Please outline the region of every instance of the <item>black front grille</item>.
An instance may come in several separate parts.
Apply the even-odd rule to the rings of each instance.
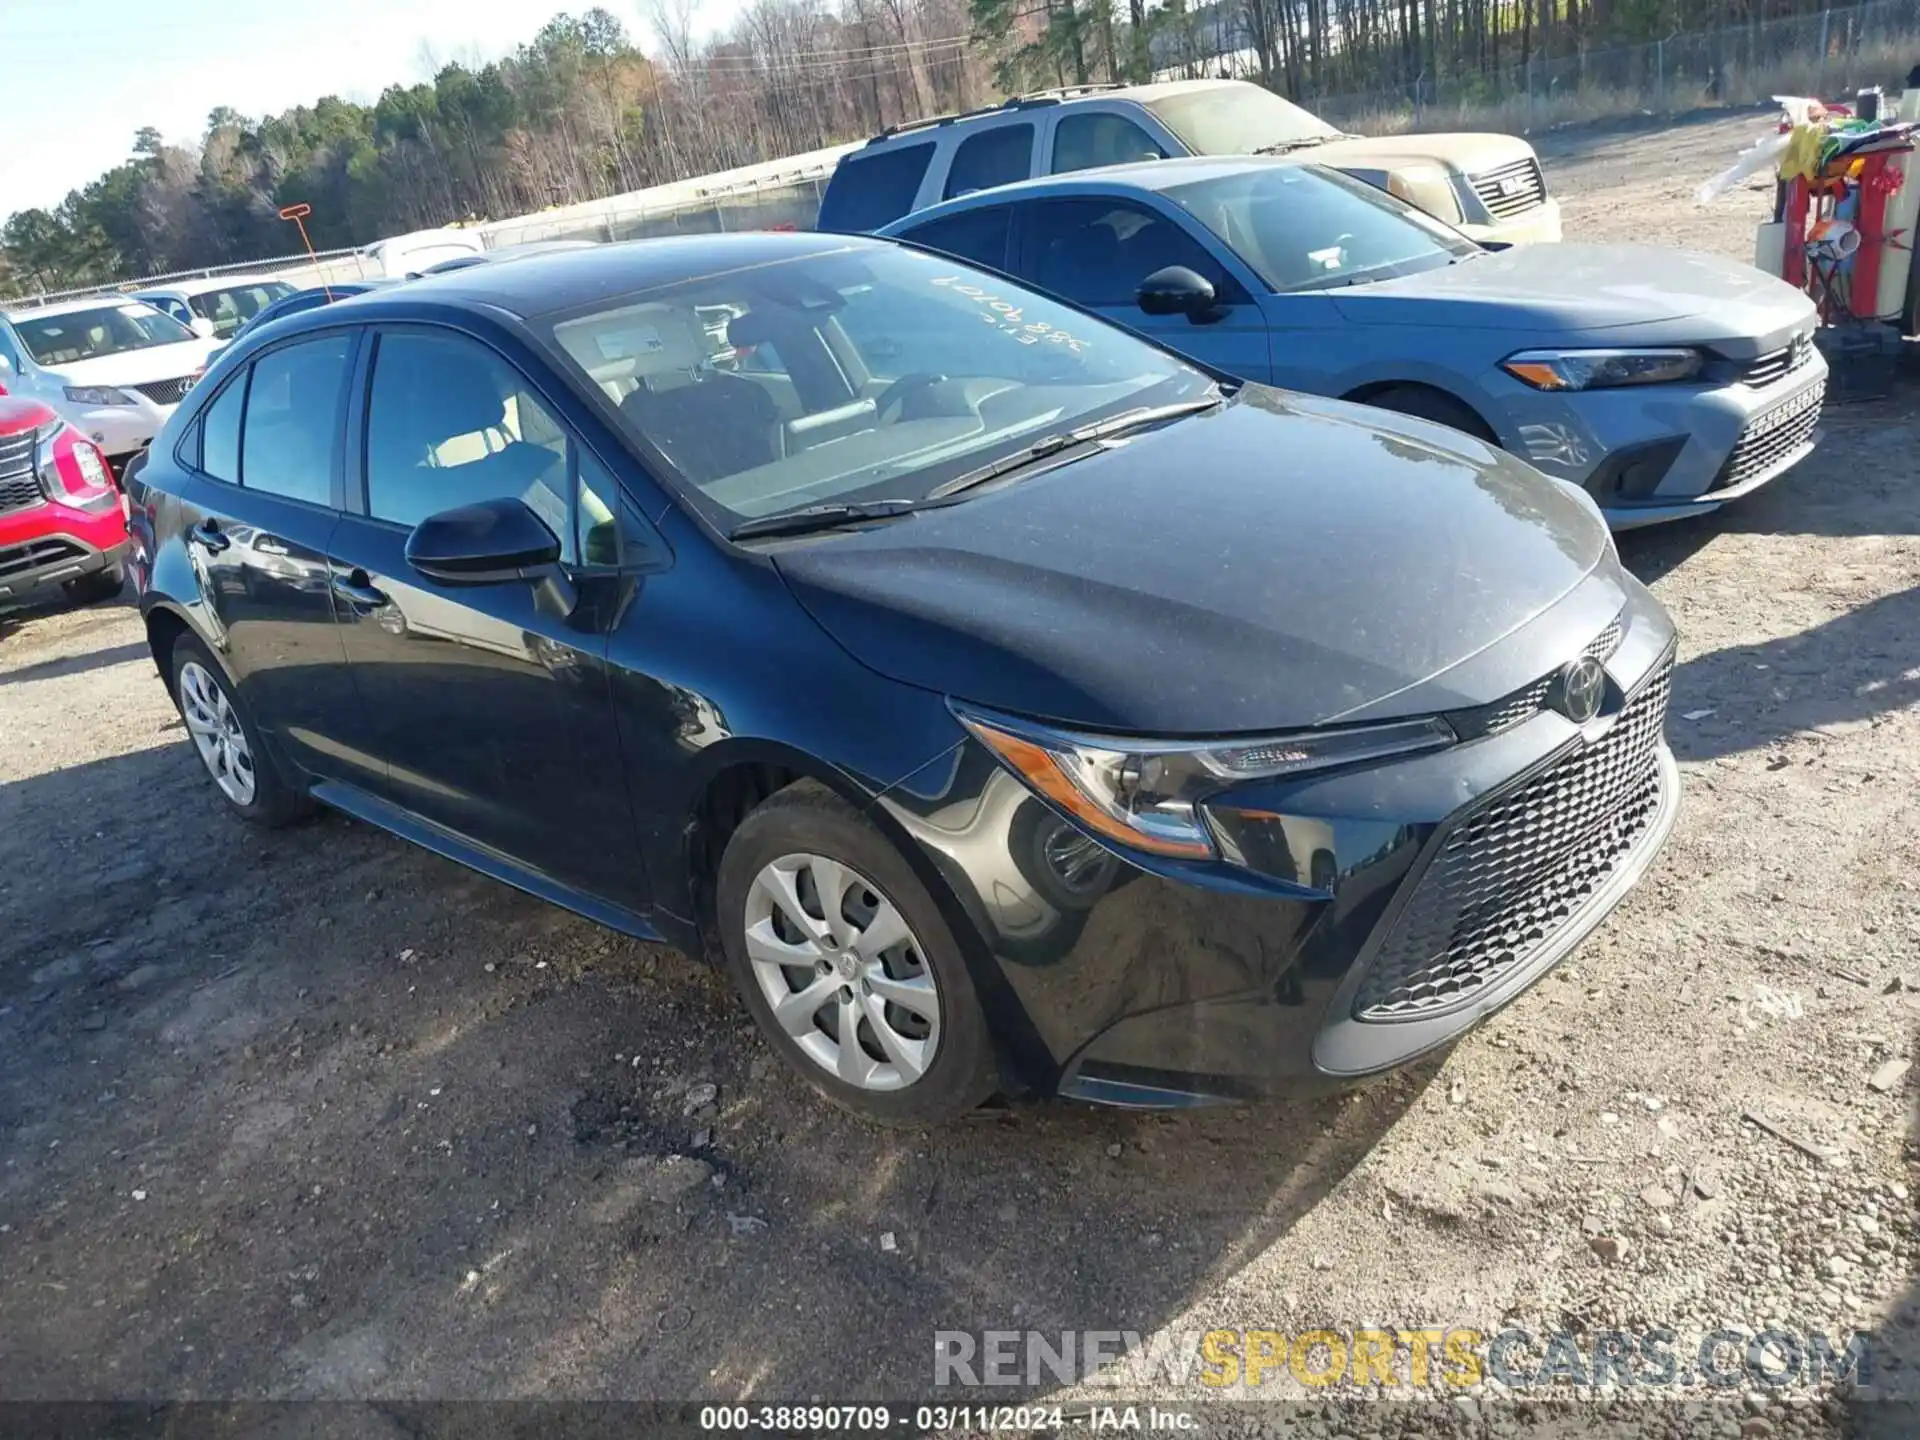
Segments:
[[[1505,698],[1475,711],[1458,712],[1448,718],[1463,739],[1484,737],[1500,733],[1533,717],[1546,703],[1556,677],[1550,674]],[[1624,633],[1623,621],[1617,617],[1582,650],[1582,654],[1603,661],[1610,658],[1619,645]]]
[[[1810,441],[1819,421],[1824,400],[1824,381],[1796,395],[1755,418],[1747,427],[1709,488],[1708,493],[1736,487],[1774,467]]]
[[[21,509],[40,503],[44,496],[34,470],[37,433],[30,431],[26,433],[0,437],[0,513]]]
[[[81,558],[88,552],[72,541],[59,537],[34,541],[0,550],[0,583],[62,560]]]
[[[1632,698],[1613,727],[1597,742],[1574,749],[1515,790],[1463,818],[1448,831],[1371,964],[1355,1002],[1355,1015],[1370,1022],[1422,1018],[1451,1009],[1535,954],[1606,884],[1647,835],[1662,805],[1658,750],[1669,695],[1670,662]]]
[[[1810,335],[1796,336],[1789,345],[1764,354],[1748,364],[1741,376],[1741,383],[1752,388],[1760,388],[1773,383],[1808,363],[1816,351]]]
[[[1470,183],[1489,212],[1497,219],[1510,218],[1542,205],[1546,197],[1545,183],[1536,158],[1529,157],[1472,176]]]
[[[194,383],[194,376],[184,376],[179,378],[132,386],[156,405],[177,404]]]

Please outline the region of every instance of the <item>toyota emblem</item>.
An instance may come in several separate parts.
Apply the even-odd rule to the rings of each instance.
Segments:
[[[1553,701],[1555,707],[1576,725],[1583,725],[1595,718],[1599,712],[1606,686],[1606,671],[1600,662],[1589,655],[1568,664],[1560,673]]]

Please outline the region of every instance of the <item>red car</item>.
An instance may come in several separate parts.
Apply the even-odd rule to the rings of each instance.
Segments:
[[[129,540],[122,496],[102,451],[41,402],[15,397],[0,397],[0,601],[19,598],[42,584],[63,583],[70,597],[81,602],[110,598],[121,591]]]

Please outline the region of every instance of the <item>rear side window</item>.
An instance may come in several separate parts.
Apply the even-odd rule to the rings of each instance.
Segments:
[[[869,153],[856,152],[840,160],[824,196],[817,223],[819,230],[835,233],[868,233],[910,212],[936,146],[930,142]]]
[[[230,483],[238,483],[240,478],[241,425],[248,376],[243,373],[226,386],[207,408],[201,419],[201,470],[210,477]]]
[[[980,132],[966,139],[955,152],[944,192],[945,199],[1030,178],[1035,127],[1030,123],[997,126]]]
[[[1211,281],[1225,303],[1236,303],[1245,297],[1215,259],[1173,221],[1145,207],[1109,199],[1069,199],[1033,203],[1024,208],[1024,244],[1031,281],[1042,289],[1091,308],[1134,306],[1140,284],[1153,272],[1172,265],[1186,266]]]
[[[902,235],[918,244],[991,269],[1006,270],[1011,207],[995,206],[945,217],[906,230]]]
[[[332,477],[341,436],[341,400],[352,350],[352,336],[338,333],[290,345],[263,355],[253,366],[242,428],[240,472],[243,487],[323,506],[332,505]]]

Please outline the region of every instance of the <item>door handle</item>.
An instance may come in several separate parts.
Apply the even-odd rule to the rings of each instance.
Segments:
[[[366,609],[377,609],[389,604],[388,595],[370,584],[368,575],[364,570],[356,569],[349,576],[333,575],[330,586],[336,595],[354,605]]]
[[[287,546],[269,537],[261,539],[255,542],[254,548],[258,553],[282,557],[288,556],[290,552]]]
[[[191,529],[189,538],[211,553],[223,552],[231,546],[232,541],[221,532],[216,522],[210,519]]]

